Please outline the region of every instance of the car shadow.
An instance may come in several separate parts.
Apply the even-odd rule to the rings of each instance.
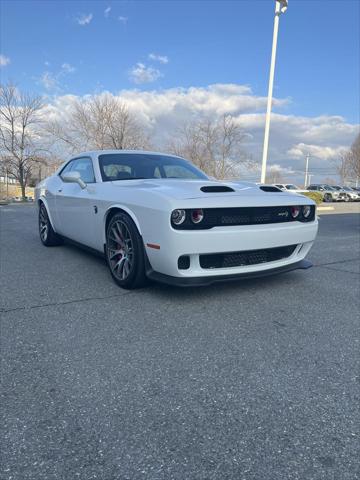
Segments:
[[[289,284],[289,282],[294,283],[302,282],[304,272],[287,272],[280,274],[261,278],[229,280],[221,281],[206,286],[186,287],[182,287],[153,282],[149,281],[147,288],[154,295],[159,297],[159,300],[164,299],[168,299],[170,295],[176,295],[177,299],[181,298],[182,300],[197,298],[202,295],[213,296],[237,294],[240,292],[255,296],[260,291],[266,289],[286,288]]]

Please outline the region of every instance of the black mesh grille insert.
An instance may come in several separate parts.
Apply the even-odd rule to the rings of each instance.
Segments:
[[[229,268],[233,267],[254,265],[258,264],[271,262],[289,257],[294,251],[297,245],[292,245],[288,246],[265,249],[235,252],[212,254],[204,254],[199,256],[200,264],[201,268],[207,269],[220,268]]]
[[[219,208],[210,208],[204,209],[204,220],[198,224],[194,224],[191,220],[191,210],[186,209],[186,220],[182,224],[177,226],[173,224],[173,228],[184,230],[193,230],[210,229],[217,226],[250,225],[295,222],[307,222],[314,221],[315,217],[315,206],[311,206],[311,213],[309,217],[305,219],[301,213],[295,220],[291,214],[291,206],[272,206],[268,207],[241,207]]]

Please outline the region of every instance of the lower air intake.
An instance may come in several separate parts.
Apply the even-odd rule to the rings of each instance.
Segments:
[[[265,249],[235,252],[212,254],[204,254],[199,256],[199,259],[201,268],[206,269],[227,268],[253,265],[272,262],[286,258],[292,255],[298,245],[287,246]]]

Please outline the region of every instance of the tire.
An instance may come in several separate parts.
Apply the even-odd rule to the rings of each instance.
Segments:
[[[332,202],[332,198],[331,194],[325,194],[324,197],[324,202],[328,203],[331,202]]]
[[[62,245],[63,241],[62,237],[55,233],[52,227],[45,204],[41,203],[39,209],[39,214],[38,218],[40,239],[43,245],[48,247]]]
[[[105,249],[106,259],[112,276],[115,282],[121,287],[127,289],[135,289],[144,286],[146,282],[144,250],[142,239],[133,221],[127,214],[121,213],[116,213],[109,221],[106,232],[106,244]]]
[[[345,200],[343,201],[348,202],[350,201],[350,198],[347,194],[345,197]]]

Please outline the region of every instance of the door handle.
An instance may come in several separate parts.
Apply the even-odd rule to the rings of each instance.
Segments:
[[[62,192],[62,189],[59,189],[58,192]]]

